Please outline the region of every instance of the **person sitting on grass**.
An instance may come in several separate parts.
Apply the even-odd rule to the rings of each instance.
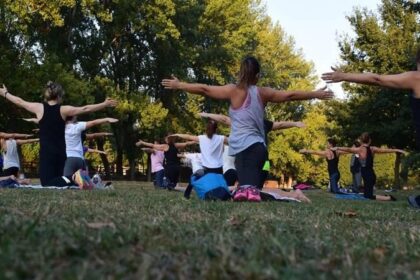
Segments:
[[[3,160],[4,158],[3,167],[3,171],[2,176],[8,176],[13,175],[16,177],[18,177],[20,169],[20,163],[18,149],[18,145],[22,145],[27,144],[34,143],[39,141],[39,139],[18,139],[16,140],[12,138],[6,139],[2,138],[0,141],[2,152],[3,150]]]
[[[329,177],[330,188],[330,192],[337,194],[341,193],[339,187],[340,173],[338,167],[339,161],[339,157],[341,154],[345,154],[348,152],[341,151],[337,151],[334,149],[336,146],[336,140],[330,137],[327,141],[327,146],[326,150],[322,151],[318,151],[303,149],[298,152],[305,154],[310,154],[326,158]]]
[[[0,89],[0,96],[4,97],[5,99],[35,115],[39,123],[40,152],[39,171],[39,175],[42,186],[56,186],[56,178],[62,176],[66,158],[65,133],[65,121],[67,117],[90,113],[105,109],[105,108],[117,106],[118,102],[112,99],[108,98],[103,102],[98,104],[88,105],[80,107],[61,105],[64,95],[64,88],[59,84],[51,81],[47,83],[44,94],[44,103],[32,102],[28,102],[19,97],[12,95],[4,85]]]
[[[177,186],[179,178],[180,170],[180,160],[178,156],[179,153],[179,149],[184,149],[188,146],[198,144],[197,142],[193,141],[182,143],[177,143],[174,141],[174,137],[166,136],[165,139],[166,144],[156,144],[150,143],[140,140],[136,144],[136,146],[144,146],[155,150],[164,152],[164,169],[165,177],[168,183],[164,183],[164,187],[169,190],[173,190]]]
[[[118,122],[118,119],[112,118],[107,118],[97,119],[92,121],[82,122],[77,122],[77,117],[73,116],[66,119],[65,135],[66,151],[67,158],[64,166],[63,176],[69,179],[74,177],[76,181],[80,188],[90,187],[89,179],[86,183],[88,176],[82,176],[80,175],[72,176],[80,170],[86,171],[86,165],[84,155],[84,149],[82,141],[82,133],[86,130],[99,125],[107,123],[111,123],[110,124]],[[102,151],[98,151],[96,152],[102,153]],[[89,151],[89,148],[86,150]]]
[[[304,128],[305,124],[302,122],[280,121],[273,122],[266,119],[264,119],[264,129],[265,143],[268,151],[268,136],[269,132],[277,130],[282,130],[292,128]],[[224,176],[229,186],[233,186],[237,179],[237,171],[230,166],[229,165],[230,159],[228,155],[224,155],[224,162],[228,164],[228,169],[224,167]],[[230,127],[231,125],[231,120],[228,116],[220,114],[214,114],[202,112],[198,114],[204,118],[208,118],[214,120],[218,122],[226,125]],[[261,174],[260,182],[257,188],[262,189],[268,176],[270,167],[270,162],[268,157],[264,164]],[[228,146],[225,146],[225,153],[229,151]]]
[[[382,201],[394,201],[395,199],[392,195],[373,195],[374,187],[376,183],[376,175],[374,171],[374,154],[395,153],[400,153],[405,154],[405,151],[399,149],[395,149],[379,148],[370,145],[372,141],[369,133],[366,132],[361,135],[359,139],[361,146],[359,147],[336,147],[335,149],[338,151],[343,151],[349,153],[358,154],[361,165],[361,174],[363,179],[364,185],[364,197],[368,199]]]
[[[202,164],[204,169],[205,173],[212,173],[223,174],[223,156],[224,144],[227,144],[228,138],[222,135],[217,134],[217,121],[209,120],[207,124],[206,130],[205,134],[197,136],[186,134],[174,134],[170,136],[180,138],[184,140],[198,142],[200,148]]]

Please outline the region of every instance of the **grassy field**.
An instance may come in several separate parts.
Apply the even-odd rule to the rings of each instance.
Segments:
[[[347,279],[351,278],[366,279],[379,278],[420,279],[420,212],[409,208],[405,198],[409,193],[397,193],[398,202],[388,203],[357,201],[339,201],[322,191],[309,191],[308,196],[314,201],[310,205],[291,203],[268,202],[256,204],[244,203],[201,202],[195,198],[188,201],[183,199],[181,193],[154,190],[146,184],[124,184],[117,187],[115,191],[92,191],[0,190],[0,278],[75,279],[121,278],[180,279],[256,278],[265,279],[280,278],[295,279],[330,278]]]

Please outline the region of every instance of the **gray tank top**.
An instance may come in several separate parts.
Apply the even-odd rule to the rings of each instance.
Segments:
[[[260,97],[258,89],[255,85],[248,88],[246,99],[241,107],[237,109],[229,108],[229,115],[231,119],[231,131],[229,139],[229,155],[233,156],[241,152],[256,143],[261,143],[265,144],[264,135],[264,106]]]

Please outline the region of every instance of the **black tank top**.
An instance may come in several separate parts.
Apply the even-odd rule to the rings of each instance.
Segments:
[[[65,141],[65,122],[62,117],[60,111],[61,105],[50,105],[44,102],[44,113],[42,118],[39,123],[40,151],[41,153],[45,153],[49,154],[51,153],[65,156],[66,152]]]
[[[411,98],[410,103],[414,120],[416,126],[420,126],[420,98],[415,98],[412,94]]]
[[[174,144],[169,144],[169,150],[164,152],[165,160],[165,165],[168,166],[180,165],[180,160],[178,156],[178,150],[175,146]]]
[[[371,150],[370,146],[364,146],[367,150],[366,159],[362,160],[360,160],[362,168],[366,170],[373,170],[373,154]]]
[[[334,155],[334,157],[333,159],[329,159],[327,158],[328,169],[328,173],[331,174],[338,173],[338,166],[339,160],[337,156],[336,151],[332,151]]]

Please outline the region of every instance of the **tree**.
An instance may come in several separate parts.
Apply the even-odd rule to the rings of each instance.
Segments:
[[[343,62],[340,67],[347,72],[360,72],[365,71],[379,73],[398,73],[412,70],[415,65],[413,57],[418,42],[419,28],[417,21],[417,15],[401,0],[394,1],[388,0],[383,0],[378,14],[362,9],[356,9],[348,19],[356,34],[354,38],[345,35],[339,43]],[[409,105],[408,92],[369,86],[350,84],[345,84],[345,88],[349,93],[349,98],[346,104],[347,110],[341,106],[334,110],[334,116],[338,115],[342,117],[338,122],[341,127],[347,141],[349,143],[364,131],[369,131],[372,135],[375,145],[385,145],[393,147],[406,148],[414,148],[414,138]],[[401,156],[399,155],[395,158],[394,175],[395,173],[394,184],[399,186],[399,175]],[[345,109],[345,113],[339,113],[341,109]]]

